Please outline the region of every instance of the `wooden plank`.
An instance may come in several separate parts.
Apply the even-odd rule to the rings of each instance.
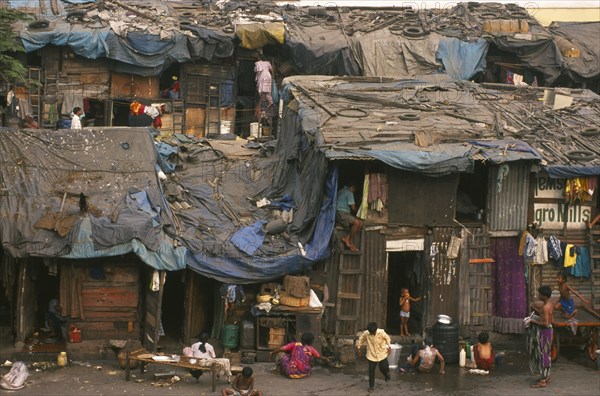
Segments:
[[[492,258],[480,258],[478,259],[470,259],[469,262],[471,264],[480,264],[489,263],[493,263],[496,261]]]

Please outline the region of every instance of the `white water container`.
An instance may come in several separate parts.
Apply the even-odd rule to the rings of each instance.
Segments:
[[[253,122],[255,123],[250,123],[250,136],[257,138],[259,137],[259,123],[257,122]]]
[[[465,367],[466,365],[466,352],[464,348],[462,348],[459,355],[459,366],[461,367]]]
[[[231,121],[221,121],[220,128],[220,134],[229,134],[231,130]]]

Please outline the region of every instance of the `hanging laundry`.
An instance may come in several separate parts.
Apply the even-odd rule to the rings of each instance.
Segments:
[[[537,242],[536,241],[531,234],[527,233],[529,234],[526,237],[526,242],[525,246],[524,255],[525,260],[529,261],[533,261],[536,251]]]
[[[261,101],[267,101],[269,106],[273,106],[272,91],[272,71],[273,71],[271,63],[263,60],[260,60],[255,63],[255,68],[257,88],[258,93]]]
[[[576,247],[577,252],[575,265],[567,270],[568,274],[576,277],[580,277],[589,278],[591,275],[591,258],[589,248],[586,246]]]
[[[565,195],[567,202],[572,204],[578,202],[583,202],[590,201],[592,198],[593,192],[595,188],[595,178],[579,177],[581,178],[572,178],[566,180],[565,191]],[[589,184],[590,179],[594,179],[592,182],[592,189]]]
[[[560,240],[556,237],[554,236],[550,236],[548,242],[548,253],[550,258],[557,260],[561,258],[562,257],[562,253]]]
[[[576,247],[572,244],[567,244],[565,250],[564,257],[565,255],[564,262],[564,266],[565,268],[572,267],[575,265],[577,258],[577,251]]]
[[[543,236],[538,236],[536,239],[536,243],[535,252],[533,260],[533,264],[541,265],[548,263],[548,243]]]

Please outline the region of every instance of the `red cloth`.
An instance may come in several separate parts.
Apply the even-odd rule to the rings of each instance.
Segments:
[[[473,349],[475,360],[476,365],[478,369],[485,370],[489,370],[493,367],[495,359],[495,355],[492,347],[491,356],[487,359],[483,359],[479,357],[479,352],[478,343]]]

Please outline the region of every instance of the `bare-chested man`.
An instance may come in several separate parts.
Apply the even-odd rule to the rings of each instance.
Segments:
[[[532,304],[531,308],[539,315],[539,319],[530,319],[529,323],[539,326],[539,344],[540,378],[537,383],[531,385],[532,387],[537,388],[546,387],[549,381],[551,362],[551,352],[553,329],[552,330],[553,318],[553,314],[554,306],[550,299],[553,290],[548,286],[541,286],[538,290],[539,297],[542,302],[542,306]]]

